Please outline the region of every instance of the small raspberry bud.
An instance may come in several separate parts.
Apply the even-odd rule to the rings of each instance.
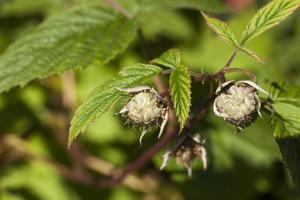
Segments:
[[[263,91],[261,92],[267,93],[254,83],[250,81],[238,81],[236,82],[232,81],[228,81],[219,87],[216,92],[217,96],[214,102],[214,111],[216,115],[223,118],[230,123],[234,125],[239,129],[243,129],[246,127],[251,125],[260,114],[261,103],[258,96],[258,90]]]
[[[152,125],[160,124],[161,122],[161,127],[159,135],[160,138],[168,119],[168,108],[167,104],[163,99],[154,89],[147,86],[141,86],[133,88],[120,89],[133,95],[128,102],[124,107],[119,113],[125,119],[127,123],[132,123],[130,124],[141,126],[143,129],[142,134],[140,138],[140,144],[143,137],[148,131]]]
[[[163,157],[164,159],[162,164],[160,168],[162,170],[166,167],[167,163],[170,158],[170,156],[174,155],[176,159],[178,164],[182,165],[187,168],[189,178],[190,177],[192,176],[192,164],[194,159],[198,157],[202,160],[204,170],[205,169],[207,169],[206,149],[203,147],[204,141],[201,141],[199,135],[197,135],[194,137],[187,135],[177,144],[173,150],[170,150],[165,153]]]

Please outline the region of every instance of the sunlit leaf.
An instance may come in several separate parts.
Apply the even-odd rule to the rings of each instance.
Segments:
[[[187,67],[183,65],[179,65],[171,74],[170,79],[171,95],[174,108],[180,124],[180,129],[182,130],[187,119],[189,115],[191,103],[191,79],[190,74]]]
[[[300,135],[300,108],[299,103],[295,100],[300,98],[300,88],[296,86],[290,87],[284,84],[273,83],[271,88],[270,93],[272,97],[273,105],[274,110],[275,108],[275,113],[272,119],[272,124],[274,128],[274,136],[280,138],[292,136],[296,136]]]
[[[275,103],[283,103],[290,104],[295,106],[300,107],[300,87],[298,86],[287,86],[287,85],[282,83],[278,84],[279,83],[273,83],[271,88],[270,90],[270,94],[271,94],[273,99],[271,100]]]
[[[178,67],[180,65],[181,61],[181,55],[179,50],[177,49],[171,49],[161,55],[160,57],[155,59],[151,61],[151,63],[161,65],[170,68],[174,69]]]
[[[226,23],[218,19],[210,17],[203,12],[202,13],[209,27],[219,36],[226,41],[232,44],[237,47],[239,46],[238,40],[233,31]]]
[[[135,36],[136,28],[136,24],[134,20],[129,20],[117,13],[109,9],[101,7],[101,3],[93,3],[75,7],[68,11],[45,21],[43,24],[28,35],[22,38],[9,47],[7,51],[0,56],[0,93],[18,85],[23,85],[36,78],[42,78],[56,73],[60,73],[66,70],[85,67],[94,64],[102,64],[107,62],[113,58],[128,46]]]
[[[253,18],[250,21],[247,26],[245,31],[243,33],[242,39],[242,43],[244,43],[254,38],[263,32],[275,26],[285,19],[290,15],[298,8],[300,4],[300,0],[274,0],[268,4],[257,12]]]
[[[295,107],[288,104],[278,104],[274,106],[278,116],[274,116],[273,118],[274,132],[274,136],[280,138],[288,137],[292,136],[292,137],[296,136],[300,136],[300,108]],[[284,111],[284,110],[288,110],[289,111]]]

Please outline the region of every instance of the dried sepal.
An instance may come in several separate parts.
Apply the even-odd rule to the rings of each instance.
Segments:
[[[187,169],[188,177],[192,177],[192,164],[195,158],[198,158],[202,160],[203,168],[205,171],[207,168],[207,155],[206,150],[204,146],[204,140],[202,141],[201,142],[200,137],[197,133],[197,135],[193,137],[192,136],[188,134],[184,136],[183,137],[179,142],[171,149],[167,151],[166,152],[163,156],[163,161],[160,170],[162,170],[166,167],[169,160],[173,155],[176,159],[178,164],[182,165]]]

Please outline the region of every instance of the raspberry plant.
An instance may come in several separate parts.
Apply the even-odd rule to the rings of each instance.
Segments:
[[[247,47],[247,43],[284,20],[300,6],[300,0],[273,0],[257,12],[250,20],[239,38],[229,25],[210,14],[211,7],[216,7],[219,3],[211,4],[201,1],[152,1],[142,0],[139,5],[128,11],[114,1],[108,0],[104,3],[99,1],[75,6],[57,16],[51,17],[26,36],[21,38],[11,45],[0,58],[0,92],[7,91],[17,86],[22,86],[37,78],[44,78],[53,74],[60,74],[68,70],[83,69],[92,65],[98,66],[107,63],[123,52],[137,37],[145,49],[148,59],[145,63],[132,63],[120,70],[118,75],[96,87],[87,97],[77,109],[70,123],[68,142],[68,147],[72,149],[72,144],[77,137],[88,129],[96,120],[100,120],[103,114],[114,107],[120,109],[119,116],[125,125],[136,130],[140,136],[140,142],[146,132],[158,132],[159,141],[139,159],[115,177],[111,177],[113,183],[118,183],[130,173],[140,168],[169,143],[175,143],[175,148],[169,149],[164,156],[161,169],[165,168],[169,159],[174,155],[179,163],[183,165],[188,169],[188,176],[192,175],[192,163],[195,158],[201,158],[203,169],[209,168],[209,158],[205,151],[209,145],[204,142],[205,138],[201,135],[201,140],[194,139],[196,134],[203,130],[194,130],[195,124],[200,124],[208,111],[213,110],[217,117],[221,117],[232,125],[232,132],[238,132],[239,137],[243,137],[243,131],[253,124],[259,116],[269,118],[274,137],[280,148],[283,160],[296,186],[300,188],[300,144],[297,138],[300,133],[300,87],[289,86],[284,83],[271,82],[268,86],[258,77],[245,66],[233,68],[232,64],[238,54],[242,53],[267,66],[269,63],[264,61],[257,53]],[[158,57],[153,58],[145,40],[139,19],[148,12],[154,12],[161,7],[169,9],[182,8],[190,8],[199,10],[209,28],[219,37],[235,48],[227,62],[214,73],[194,71],[184,63],[184,57],[177,47],[167,50]],[[212,87],[212,92],[206,94],[207,102],[199,111],[193,104],[193,99],[192,87],[199,82]],[[228,74],[233,72],[248,76],[245,80],[233,79],[228,79]]]

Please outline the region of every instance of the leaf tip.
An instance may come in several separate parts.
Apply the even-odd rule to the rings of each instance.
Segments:
[[[180,121],[179,131],[178,134],[179,136],[182,132],[185,126],[183,122],[182,124]]]
[[[204,11],[200,11],[201,15],[205,18],[209,17],[208,16]]]
[[[79,131],[73,128],[75,127],[72,125],[72,121],[71,123],[71,126],[69,130],[68,137],[67,145],[67,149],[71,149],[69,148],[73,145],[72,144],[77,137],[82,131],[83,130],[79,130]]]
[[[75,138],[70,130],[69,132],[67,145],[67,149],[69,150],[73,142],[76,137]]]

